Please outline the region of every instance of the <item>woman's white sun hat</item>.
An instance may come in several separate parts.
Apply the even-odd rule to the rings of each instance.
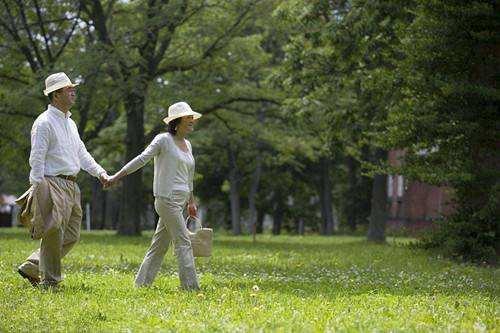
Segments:
[[[168,116],[162,120],[167,124],[174,119],[181,117],[188,116],[193,116],[193,119],[198,119],[203,115],[201,114],[193,111],[189,105],[185,102],[178,102],[176,103],[171,105],[168,109]]]
[[[72,83],[68,76],[63,72],[59,72],[59,73],[52,74],[48,76],[45,80],[45,90],[43,91],[45,96],[47,96],[52,92],[60,89],[66,87],[74,87],[78,85],[78,83]]]

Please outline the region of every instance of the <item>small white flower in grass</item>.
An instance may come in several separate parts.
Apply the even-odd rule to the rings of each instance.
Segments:
[[[475,324],[473,326],[475,331],[478,332],[486,332],[487,328],[486,325],[479,320],[480,321],[475,322]]]
[[[257,292],[261,289],[256,285],[255,284],[252,288],[252,290],[255,292]]]

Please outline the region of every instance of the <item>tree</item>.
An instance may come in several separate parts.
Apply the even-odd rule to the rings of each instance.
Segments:
[[[397,97],[398,93],[392,73],[396,63],[402,56],[398,48],[399,41],[396,35],[396,27],[410,18],[402,1],[363,1],[340,1],[336,2],[314,1],[305,6],[300,1],[290,2],[277,13],[295,22],[295,32],[286,50],[288,58],[285,68],[285,72],[288,79],[285,83],[295,89],[295,108],[302,117],[317,118],[321,123],[312,127],[326,149],[319,152],[321,156],[337,159],[343,154],[334,154],[333,146],[347,155],[360,160],[365,168],[369,166],[374,177],[368,240],[384,242],[385,238],[386,197],[385,192],[385,170],[381,169],[386,161],[386,147],[382,138],[388,108]],[[368,149],[369,154],[363,153]]]
[[[425,246],[441,248],[450,256],[477,261],[495,261],[499,253],[500,236],[498,216],[499,185],[498,180],[499,151],[498,118],[500,107],[498,74],[500,70],[500,4],[495,1],[416,1],[415,18],[412,23],[401,30],[402,49],[406,56],[397,68],[404,93],[400,102],[391,109],[388,143],[406,149],[403,172],[411,177],[438,185],[445,184],[454,188],[456,213],[438,225],[439,229],[423,242]]]

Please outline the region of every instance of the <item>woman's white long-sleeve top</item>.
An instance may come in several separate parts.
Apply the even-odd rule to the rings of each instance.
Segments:
[[[128,174],[132,173],[145,165],[150,160],[154,157],[154,171],[153,190],[154,196],[166,197],[170,197],[172,190],[178,166],[180,162],[180,154],[179,149],[170,133],[163,133],[156,136],[143,152],[125,165],[122,169]],[[194,166],[189,171],[188,185],[191,193],[193,190]],[[190,153],[192,153],[192,148],[190,142],[186,140],[187,145]]]

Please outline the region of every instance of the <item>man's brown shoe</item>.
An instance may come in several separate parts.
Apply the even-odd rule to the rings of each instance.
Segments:
[[[24,278],[28,280],[33,287],[37,287],[40,282],[40,279],[32,277],[27,274],[20,269],[18,269],[18,273]]]

